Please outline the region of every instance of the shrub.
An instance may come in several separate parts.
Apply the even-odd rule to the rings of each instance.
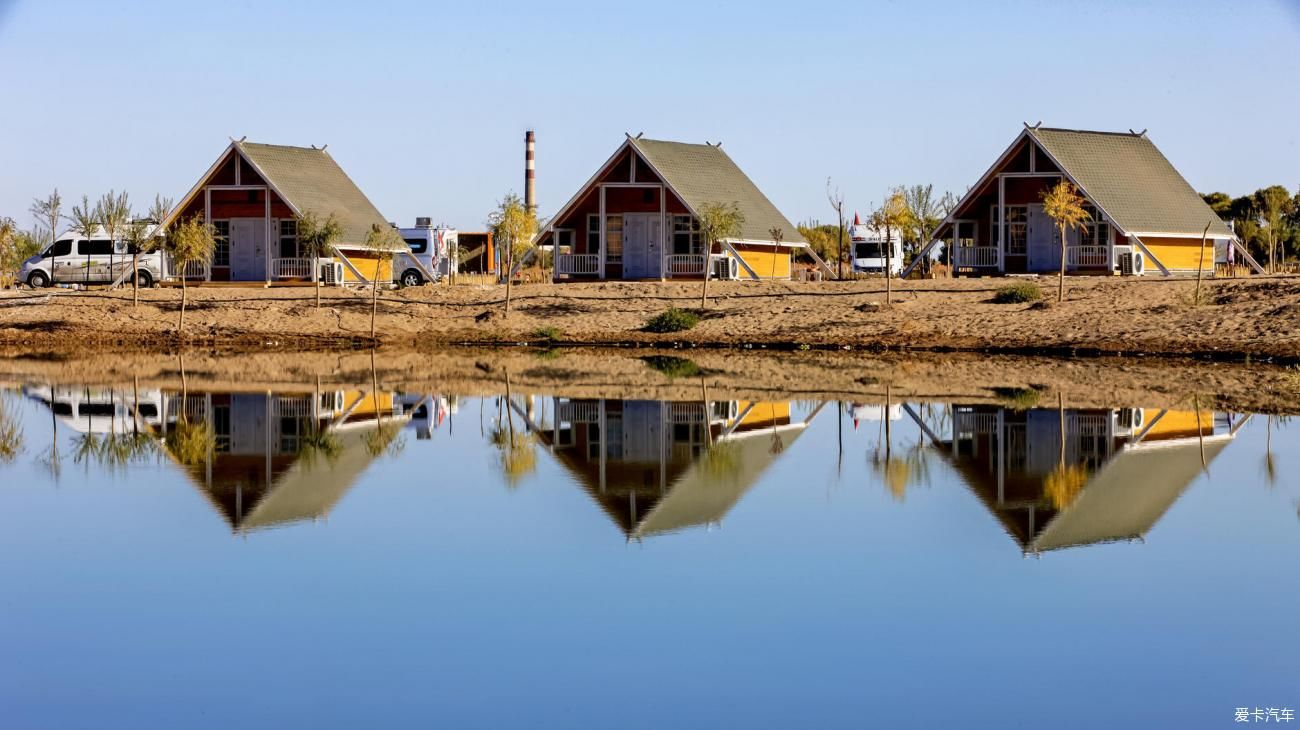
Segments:
[[[991,389],[996,397],[1008,407],[1017,411],[1025,411],[1036,407],[1042,394],[1035,388],[1029,387],[995,387]]]
[[[656,333],[667,333],[683,331],[691,329],[699,323],[700,317],[692,312],[671,307],[669,309],[651,319],[644,327],[645,331]]]
[[[996,292],[993,301],[1000,304],[1015,303],[1024,303],[1037,301],[1042,298],[1042,291],[1038,285],[1030,282],[1018,282],[1000,287]]]
[[[534,339],[550,342],[558,341],[562,336],[562,332],[556,327],[549,326],[539,328],[533,332]]]
[[[701,375],[702,371],[698,364],[687,358],[672,356],[655,355],[641,358],[648,366],[670,378],[681,377],[693,377]]]

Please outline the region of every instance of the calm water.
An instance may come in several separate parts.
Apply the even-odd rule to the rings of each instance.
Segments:
[[[1300,431],[1287,419],[1131,403],[1106,411],[959,403],[728,401],[582,400],[546,392],[488,398],[306,386],[272,394],[29,385],[6,392],[0,442],[16,449],[0,467],[0,726],[6,727],[937,727],[1231,727],[1236,707],[1299,709],[1300,681],[1300,482],[1294,464]]]

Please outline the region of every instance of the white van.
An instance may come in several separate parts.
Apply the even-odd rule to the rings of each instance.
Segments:
[[[132,267],[132,258],[127,242],[113,241],[101,230],[97,236],[89,239],[71,234],[65,234],[23,263],[18,278],[33,288],[42,288],[57,284],[110,284]],[[163,257],[158,251],[139,255],[139,285],[147,287],[164,278]]]
[[[410,254],[400,253],[394,260],[393,266],[394,272],[400,274],[397,278],[402,287],[419,286],[429,282],[426,272],[438,279],[456,272],[456,263],[453,256],[458,240],[457,230],[443,226],[433,227],[430,218],[418,217],[413,228],[400,228],[399,233],[410,249]],[[418,267],[411,259],[420,262]]]

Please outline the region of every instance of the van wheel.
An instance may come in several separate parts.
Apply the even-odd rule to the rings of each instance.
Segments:
[[[137,286],[141,288],[151,288],[154,284],[152,275],[148,271],[140,270],[136,276],[137,281],[136,282]]]
[[[420,286],[425,282],[420,272],[414,269],[409,269],[404,271],[399,281],[403,287],[413,287]]]
[[[28,285],[34,289],[44,288],[50,286],[51,281],[48,275],[40,271],[35,271],[30,274],[27,281]]]

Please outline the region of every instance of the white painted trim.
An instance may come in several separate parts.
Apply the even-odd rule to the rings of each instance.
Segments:
[[[179,214],[193,199],[204,186],[205,182],[218,170],[220,165],[234,147],[233,141],[220,155],[199,180],[197,184],[187,193],[166,217],[164,221],[165,225],[170,226]]]
[[[563,219],[583,196],[612,166],[624,149],[630,146],[630,138],[624,141],[615,151],[577,191],[573,197],[552,217],[545,228],[539,232],[537,239],[540,243],[542,237],[553,230],[553,224]]]
[[[1135,232],[1127,235],[1137,236],[1145,238],[1191,238],[1200,241],[1201,232],[1189,233],[1157,232]],[[1235,236],[1228,234],[1215,233],[1206,235],[1207,240],[1233,240]]]

